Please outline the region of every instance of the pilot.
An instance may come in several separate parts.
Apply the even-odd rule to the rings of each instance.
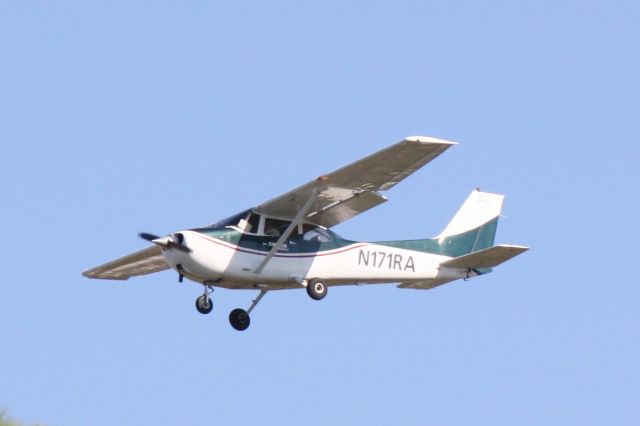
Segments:
[[[280,232],[279,231],[276,227],[272,226],[270,226],[265,228],[265,235],[275,237],[280,236]]]

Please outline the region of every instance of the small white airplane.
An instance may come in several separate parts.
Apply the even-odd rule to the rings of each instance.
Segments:
[[[328,229],[388,200],[378,191],[386,191],[457,143],[434,138],[410,137],[351,164],[325,175],[269,201],[208,226],[178,231],[162,237],[147,233],[139,233],[140,237],[155,245],[85,271],[83,275],[90,278],[123,280],[172,268],[178,273],[180,283],[185,277],[204,286],[204,293],[196,299],[196,309],[204,315],[213,310],[211,295],[214,287],[234,289],[257,289],[259,293],[248,309],[234,309],[228,317],[232,327],[241,331],[249,326],[251,312],[269,290],[305,288],[311,299],[320,300],[326,297],[328,286],[388,283],[399,283],[399,288],[430,289],[457,279],[467,279],[490,272],[492,268],[526,251],[527,247],[512,245],[493,245],[504,196],[474,190],[444,230],[435,238],[397,241],[359,242],[344,239]]]

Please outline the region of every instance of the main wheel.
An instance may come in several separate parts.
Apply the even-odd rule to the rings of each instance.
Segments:
[[[199,313],[204,314],[208,314],[212,311],[213,307],[213,302],[211,298],[206,295],[203,294],[196,299],[195,306]]]
[[[229,322],[233,328],[239,331],[244,331],[249,327],[250,323],[250,316],[244,309],[238,308],[231,311],[229,315]]]
[[[306,287],[307,293],[312,299],[317,300],[321,300],[326,296],[327,292],[327,287],[325,283],[321,281],[312,280],[308,283]]]

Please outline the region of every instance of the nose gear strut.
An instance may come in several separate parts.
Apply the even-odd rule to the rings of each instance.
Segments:
[[[197,298],[195,303],[197,311],[203,314],[209,314],[213,309],[213,302],[210,295],[213,294],[214,289],[211,282],[205,282],[204,284],[205,288],[203,294]]]

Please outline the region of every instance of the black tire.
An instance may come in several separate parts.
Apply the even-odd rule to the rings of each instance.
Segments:
[[[229,322],[233,328],[239,331],[244,331],[249,327],[250,323],[250,316],[244,309],[238,308],[231,311],[229,315]]]
[[[307,293],[312,299],[317,300],[321,300],[326,296],[328,288],[324,282],[317,280],[313,280],[308,283],[306,287]]]
[[[199,313],[204,314],[209,314],[213,309],[213,302],[211,298],[207,297],[203,294],[196,299],[195,306]]]

